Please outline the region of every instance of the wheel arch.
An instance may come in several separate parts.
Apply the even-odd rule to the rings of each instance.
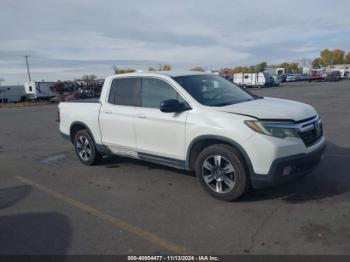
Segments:
[[[90,136],[91,136],[94,141],[95,143],[95,141],[91,132],[91,131],[88,126],[84,123],[79,121],[76,121],[72,123],[70,127],[70,133],[69,131],[71,142],[74,143],[74,139],[77,132],[84,129],[88,131]]]
[[[242,158],[246,170],[250,176],[254,174],[253,166],[250,159],[248,155],[241,145],[235,141],[231,139],[225,137],[213,135],[202,135],[192,140],[188,148],[186,156],[186,169],[190,170],[194,170],[195,163],[196,159],[201,151],[205,148],[211,145],[216,144],[225,144],[230,146],[237,150]]]
[[[111,151],[105,146],[101,144],[96,143],[95,139],[89,127],[84,123],[79,121],[76,121],[72,123],[70,127],[70,139],[73,144],[74,144],[74,138],[76,133],[81,130],[87,130],[87,131],[91,137],[96,147],[97,151],[101,153],[101,154],[105,154],[107,155],[111,154]]]

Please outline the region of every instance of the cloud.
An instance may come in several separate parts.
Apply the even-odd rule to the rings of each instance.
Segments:
[[[79,0],[31,0],[2,0],[0,15],[0,77],[5,78],[7,84],[26,81],[24,54],[29,54],[33,78],[51,80],[77,78],[86,73],[95,73],[102,77],[112,74],[112,65],[117,64],[121,67],[131,67],[145,69],[149,66],[156,66],[160,63],[171,63],[175,69],[187,69],[196,65],[217,67],[254,64],[264,60],[270,63],[285,61],[296,61],[304,57],[314,58],[322,48],[342,48],[346,50],[350,45],[350,17],[347,12],[350,8],[350,0],[335,0],[331,2],[323,0],[296,0],[292,3],[287,0],[214,1],[204,0],[199,1],[189,0],[167,1],[156,0],[144,1],[130,1],[110,0],[105,1]]]

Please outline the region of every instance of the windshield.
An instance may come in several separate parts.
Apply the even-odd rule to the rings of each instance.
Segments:
[[[255,97],[237,86],[229,81],[219,76],[215,75],[195,75],[174,77],[174,80],[179,84],[195,99],[200,103],[207,106],[223,106],[227,105],[234,104],[255,99]]]

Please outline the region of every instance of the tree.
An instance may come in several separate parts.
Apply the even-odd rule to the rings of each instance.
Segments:
[[[151,66],[151,67],[148,68],[148,71],[156,71],[156,69],[155,68]]]
[[[196,67],[195,67],[191,69],[190,70],[190,71],[194,71],[205,72],[205,69],[202,67],[198,66]]]
[[[285,62],[277,65],[273,65],[274,68],[284,68],[288,71],[286,72],[296,73],[300,73],[302,72],[302,68],[299,65],[299,63],[289,63]]]
[[[326,49],[325,49],[321,51],[320,56],[323,61],[323,63],[325,66],[337,64],[343,64],[344,62],[344,57],[345,53],[343,50],[339,49],[332,50]]]
[[[320,52],[320,56],[324,65],[326,66],[331,64],[333,63],[332,59],[332,55],[330,50],[329,49],[325,49]]]
[[[339,49],[335,49],[333,52],[332,56],[333,60],[333,64],[344,64],[344,60],[345,52],[343,50]]]
[[[165,64],[161,67],[161,71],[170,71],[171,69],[171,65],[169,64]]]
[[[346,64],[350,64],[350,52],[348,52],[345,57],[344,59],[344,63]]]
[[[312,67],[316,69],[322,69],[320,68],[324,67],[323,59],[321,58],[315,58],[312,62]]]
[[[299,63],[292,63],[288,65],[290,66],[289,67],[288,70],[294,73],[299,73],[301,72],[301,68],[299,67]]]
[[[90,83],[97,79],[97,76],[93,74],[89,75],[86,75],[82,76],[82,80],[86,82],[86,83]]]
[[[262,62],[258,64],[255,66],[255,68],[256,72],[260,72],[264,71],[265,67],[266,69],[268,65],[267,62]]]

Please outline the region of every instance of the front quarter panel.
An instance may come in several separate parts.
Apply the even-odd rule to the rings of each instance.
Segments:
[[[235,114],[222,112],[217,112],[210,110],[204,111],[194,110],[189,112],[186,125],[186,140],[187,150],[189,150],[190,144],[198,138],[204,136],[223,138],[234,142],[239,145],[243,145],[247,139],[254,135],[254,131],[253,131],[244,124],[244,120],[252,119],[252,118]]]

